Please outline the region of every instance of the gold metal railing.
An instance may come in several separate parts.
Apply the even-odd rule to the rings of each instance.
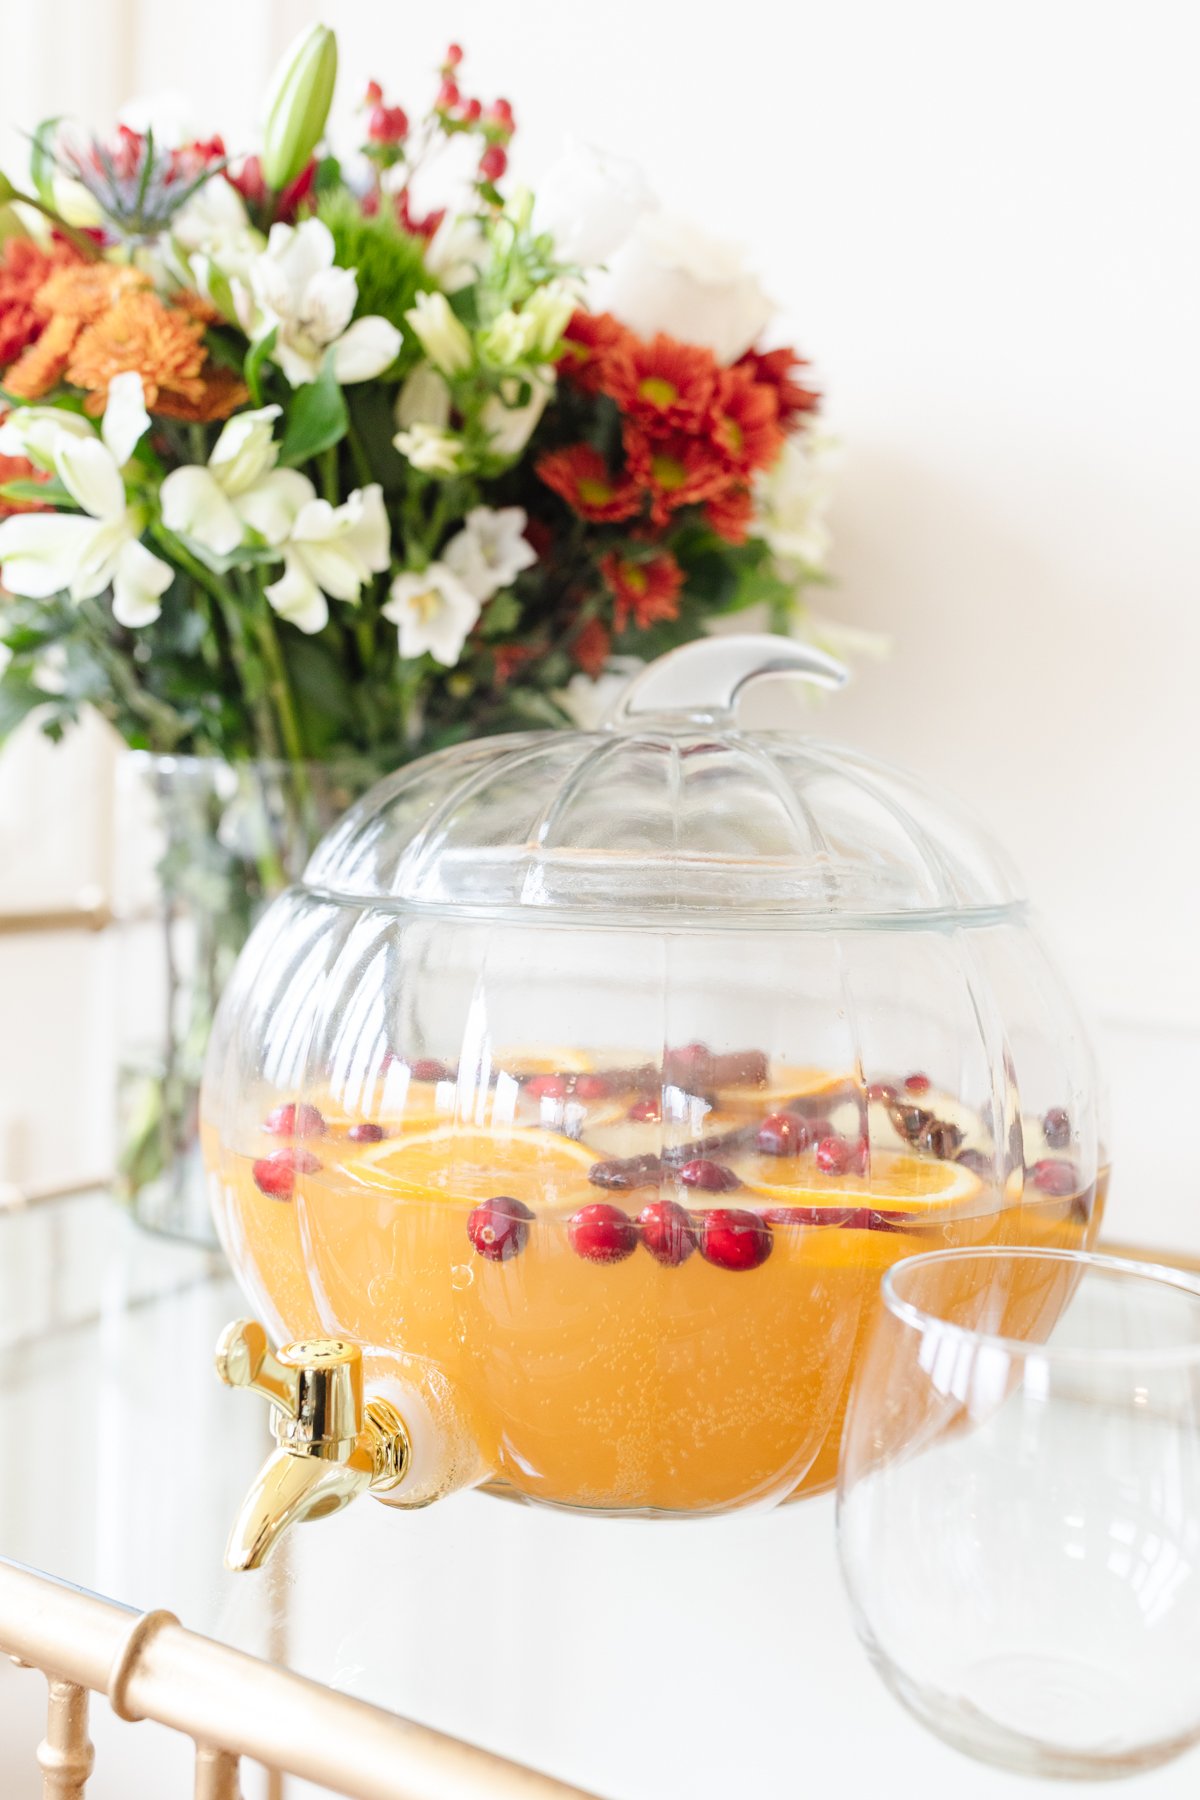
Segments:
[[[6,1561],[0,1561],[0,1653],[47,1676],[49,1690],[46,1734],[35,1755],[42,1771],[44,1800],[83,1800],[94,1760],[88,1718],[91,1693],[104,1695],[117,1718],[127,1721],[153,1720],[194,1740],[194,1800],[238,1800],[240,1759],[316,1783],[346,1800],[597,1800],[596,1796],[355,1699],[185,1629],[169,1611],[139,1614]]]
[[[34,911],[0,911],[0,936],[81,931],[88,932],[101,932],[114,923],[114,915],[105,899],[90,897],[75,904],[59,908]]]

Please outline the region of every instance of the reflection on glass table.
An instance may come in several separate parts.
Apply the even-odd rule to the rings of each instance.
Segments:
[[[221,1566],[225,1537],[249,1481],[269,1447],[266,1414],[217,1382],[211,1356],[220,1330],[246,1306],[218,1259],[138,1233],[105,1196],[0,1214],[0,1553],[139,1608],[168,1607],[189,1627],[617,1800],[728,1800],[732,1793],[781,1800],[813,1787],[859,1795],[894,1787],[897,1767],[924,1800],[962,1800],[966,1763],[914,1723],[871,1676],[840,1590],[830,1498],[775,1512],[684,1523],[583,1519],[470,1494],[406,1515],[365,1500],[338,1516],[296,1529],[262,1572],[232,1576]],[[1140,1800],[1195,1800],[1195,1767],[1189,1759],[1126,1786]],[[1016,1800],[1061,1789],[977,1768],[968,1772],[971,1800]],[[44,1688],[31,1675],[0,1671],[0,1728],[12,1715],[7,1695],[30,1693],[26,1745],[40,1736]],[[91,1800],[142,1800],[136,1782],[107,1786],[117,1765],[106,1745]],[[117,1727],[138,1745],[151,1742],[152,1726]]]
[[[839,1538],[842,1562],[860,1633],[885,1681],[917,1718],[952,1744],[987,1762],[1022,1772],[1078,1778],[1132,1774],[1176,1757],[1200,1740],[1200,1283],[1180,1273],[1083,1253],[994,1249],[945,1252],[900,1263],[884,1278],[884,1305],[852,1394],[840,1481]]]

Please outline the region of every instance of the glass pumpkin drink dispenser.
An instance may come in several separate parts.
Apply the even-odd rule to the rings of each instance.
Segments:
[[[568,1508],[669,1516],[778,1504],[831,1484],[849,1377],[887,1265],[938,1245],[1091,1243],[1099,1226],[1105,1171],[1093,1060],[1069,998],[1033,930],[1013,870],[969,822],[897,770],[798,734],[741,728],[738,697],[762,673],[837,682],[841,670],[805,646],[750,636],[709,640],[670,653],[636,677],[604,730],[490,738],[433,754],[383,782],[344,818],[256,930],[226,994],[210,1049],[203,1122],[215,1214],[231,1261],[262,1322],[229,1328],[218,1358],[225,1378],[271,1397],[279,1447],[249,1496],[229,1548],[236,1565],[259,1562],[286,1522],[331,1510],[364,1488],[405,1507],[467,1484]]]

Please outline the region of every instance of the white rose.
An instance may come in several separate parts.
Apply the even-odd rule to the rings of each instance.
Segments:
[[[533,220],[535,230],[550,232],[563,259],[589,267],[606,261],[624,242],[639,215],[654,203],[641,170],[633,163],[601,152],[577,140],[567,139],[561,156],[542,179],[536,198]]]
[[[133,97],[117,113],[118,124],[143,135],[152,132],[156,150],[176,148],[196,141],[202,133],[192,99],[179,89],[164,89]]]
[[[642,214],[626,242],[615,255],[608,271],[593,282],[588,301],[595,310],[608,310],[644,338],[662,331],[685,341],[708,346],[722,365],[736,361],[755,342],[775,308],[755,276],[746,269],[740,249],[706,233],[685,220],[660,210]]]

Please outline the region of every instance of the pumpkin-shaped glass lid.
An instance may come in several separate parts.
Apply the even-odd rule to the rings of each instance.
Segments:
[[[738,720],[747,688],[769,675],[837,687],[846,677],[840,665],[810,646],[763,634],[704,639],[669,652],[636,674],[600,730],[571,732],[538,731],[476,740],[413,762],[376,786],[318,847],[305,874],[306,886],[360,904],[583,920],[707,929],[762,923],[812,928],[944,920],[1008,909],[1022,899],[1019,881],[1007,860],[963,811],[898,769],[796,730],[753,731]]]

